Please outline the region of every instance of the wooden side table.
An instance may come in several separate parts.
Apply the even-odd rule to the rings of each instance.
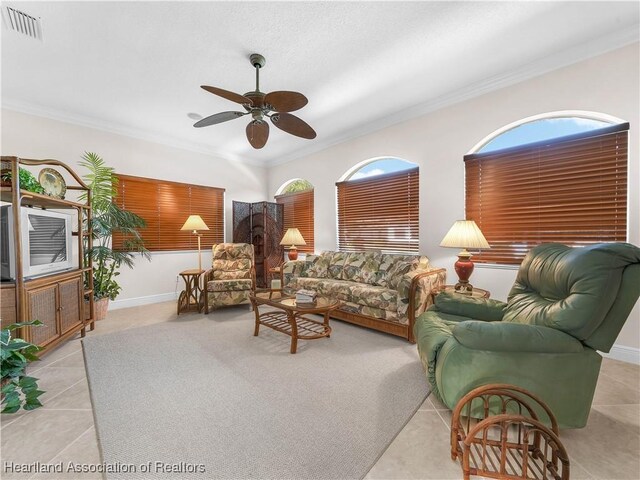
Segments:
[[[471,295],[455,292],[455,285],[443,285],[445,286],[436,287],[431,291],[432,301],[433,303],[435,300],[435,296],[439,293],[445,291],[451,293],[456,293],[462,296],[470,296],[474,298],[490,298],[490,292],[486,290],[474,287]]]
[[[200,312],[202,308],[202,292],[199,281],[200,277],[205,271],[198,269],[192,269],[183,271],[179,274],[183,279],[185,283],[185,288],[179,295],[177,306],[177,312],[178,316],[182,312],[194,310]]]
[[[270,285],[267,286],[267,288],[276,288],[274,289],[282,288],[283,283],[283,279],[282,264],[278,266],[270,268],[268,271],[271,279]],[[273,285],[273,280],[276,280],[280,282],[280,283],[277,287]]]

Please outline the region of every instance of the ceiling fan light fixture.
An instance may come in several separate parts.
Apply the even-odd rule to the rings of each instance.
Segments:
[[[249,142],[254,149],[259,149],[263,148],[266,143],[268,139],[269,133],[269,127],[268,123],[262,120],[253,120],[246,126],[246,135]]]
[[[253,148],[260,149],[266,144],[269,134],[269,127],[264,117],[270,118],[273,124],[281,130],[293,135],[307,139],[312,139],[316,137],[316,132],[304,121],[288,112],[297,110],[305,106],[308,102],[307,98],[301,93],[290,91],[276,91],[266,94],[259,91],[259,71],[267,62],[261,54],[253,53],[249,58],[252,65],[256,70],[256,90],[242,95],[216,87],[202,85],[201,88],[213,94],[242,105],[247,112],[223,112],[201,119],[193,125],[198,128],[224,122],[244,115],[251,114],[252,118],[246,129],[247,139]]]

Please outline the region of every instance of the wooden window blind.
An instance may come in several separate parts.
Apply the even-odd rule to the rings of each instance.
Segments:
[[[224,189],[117,174],[118,181],[116,201],[119,206],[140,216],[145,219],[147,226],[140,230],[146,246],[150,251],[192,250],[197,249],[197,239],[192,232],[180,230],[190,214],[200,215],[210,230],[201,232],[202,249],[209,248],[215,243],[223,243],[224,223]],[[123,234],[114,234],[112,241],[115,249],[122,249],[124,240]]]
[[[275,197],[277,203],[284,205],[284,232],[289,228],[298,228],[307,245],[298,247],[298,251],[310,253],[314,253],[314,189],[304,191],[279,195]]]
[[[343,251],[381,251],[385,253],[418,253],[419,241],[419,167],[408,170],[355,180],[350,180],[336,183],[338,200],[338,250]]]
[[[629,123],[497,151],[465,156],[466,190],[466,216],[477,223],[492,248],[474,256],[474,261],[488,263],[519,264],[530,249],[540,243],[557,242],[573,246],[582,246],[593,243],[626,240],[627,220],[627,143]]]

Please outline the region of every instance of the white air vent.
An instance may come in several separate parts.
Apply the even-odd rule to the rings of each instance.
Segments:
[[[16,32],[41,41],[43,40],[42,31],[41,19],[33,16],[9,6],[6,6],[2,8],[3,17],[8,28]]]

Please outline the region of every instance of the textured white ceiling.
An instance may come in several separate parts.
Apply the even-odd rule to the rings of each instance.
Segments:
[[[2,104],[7,107],[107,129],[239,160],[263,163],[282,161],[417,115],[451,101],[554,68],[638,40],[639,2],[195,2],[2,2],[43,18],[44,42],[22,37],[2,26]],[[254,89],[254,71],[247,58],[253,51],[265,55],[268,64],[261,71],[261,91],[292,90],[306,94],[310,104],[295,113],[313,126],[319,136],[314,140],[303,140],[272,127],[269,141],[261,151],[251,148],[244,135],[248,117],[200,129],[193,128],[189,112],[207,116],[224,110],[238,110],[237,105],[199,89],[202,83],[241,93]]]

